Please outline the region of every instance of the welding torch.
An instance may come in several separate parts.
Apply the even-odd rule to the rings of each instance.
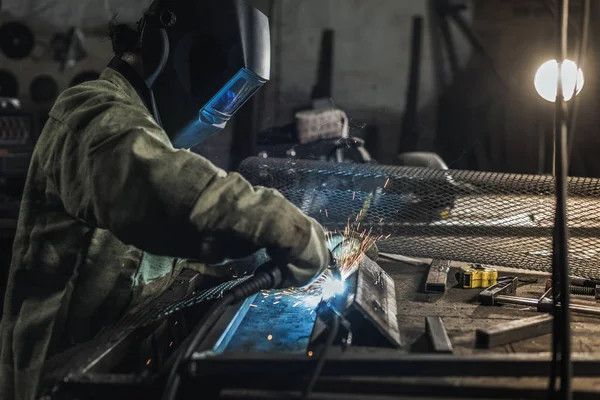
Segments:
[[[342,280],[341,270],[337,261],[330,249],[329,254],[329,259],[330,261],[327,270],[332,278],[332,279],[337,280]]]

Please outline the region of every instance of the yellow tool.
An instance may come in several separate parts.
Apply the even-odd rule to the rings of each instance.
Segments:
[[[460,268],[457,278],[459,283],[459,286],[463,288],[487,288],[497,283],[498,273],[496,269],[489,267],[485,267],[478,264],[473,264],[470,266],[464,266]]]

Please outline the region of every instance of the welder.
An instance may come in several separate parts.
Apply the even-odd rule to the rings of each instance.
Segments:
[[[262,248],[283,267],[285,286],[304,286],[320,275],[330,262],[323,228],[273,190],[252,186],[237,173],[226,173],[189,149],[222,129],[229,119],[269,79],[270,49],[267,17],[241,0],[155,1],[135,28],[113,23],[111,35],[116,56],[98,79],[66,90],[56,101],[34,151],[22,203],[1,324],[0,398],[30,400],[39,392],[42,372],[47,359],[91,338],[121,316],[146,304],[168,287],[189,259],[216,266],[230,259],[243,258]]]

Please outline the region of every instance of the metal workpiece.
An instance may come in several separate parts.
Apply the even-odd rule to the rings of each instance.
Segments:
[[[351,327],[353,346],[400,347],[402,343],[398,325],[395,286],[393,279],[375,262],[366,256],[361,259],[357,271],[346,279],[346,291],[344,295],[334,300],[335,306],[349,323]],[[324,332],[326,326],[317,319],[311,337],[311,343],[316,341]]]
[[[547,334],[552,333],[552,316],[548,315],[542,315],[534,317],[516,320],[505,323],[492,328],[482,329],[477,329],[475,346],[478,348],[483,348],[487,349]]]
[[[425,293],[437,293],[442,294],[446,292],[447,276],[450,270],[450,261],[434,259],[431,263],[426,280],[424,287]]]
[[[569,308],[572,312],[584,315],[595,316],[600,316],[600,307],[595,306],[591,306],[571,303],[569,306]],[[560,308],[560,303],[556,306]]]
[[[254,298],[250,298],[233,314],[223,319],[213,337],[197,348],[199,352],[208,350],[220,353],[243,352],[251,349],[258,352],[270,352],[278,354],[305,354],[321,342],[323,336],[327,336],[327,323],[321,320],[318,305],[323,299],[341,314],[342,326],[347,319],[350,328],[340,327],[340,340],[334,343],[339,344],[344,337],[348,343],[348,330],[352,333],[352,346],[398,347],[401,343],[397,317],[396,293],[394,281],[379,265],[367,257],[362,257],[356,272],[342,282],[343,293],[338,292],[332,297],[325,299],[318,282],[315,286],[304,289],[285,289],[262,292]],[[320,283],[331,283],[331,279],[327,274]]]
[[[441,317],[425,317],[425,329],[434,352],[439,353],[453,353],[453,347],[450,339],[447,333]]]

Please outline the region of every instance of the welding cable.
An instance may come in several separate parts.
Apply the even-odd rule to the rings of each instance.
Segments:
[[[571,347],[569,274],[568,246],[567,201],[568,138],[567,109],[564,96],[562,77],[562,61],[561,63],[558,76],[558,91],[555,103],[555,158],[556,172],[555,176],[556,192],[556,198],[555,221],[553,233],[553,279],[558,278],[557,282],[553,281],[553,318],[553,351],[550,384],[556,383],[557,363],[560,353],[560,399],[568,400],[572,399],[571,384],[572,376]],[[565,60],[567,55],[567,43],[569,4],[569,0],[561,0],[557,3],[562,7],[557,7],[557,28],[559,33],[557,43],[557,60]],[[555,388],[550,386],[551,393],[555,394]],[[557,306],[560,299],[560,307]]]
[[[323,348],[308,385],[305,390],[303,394],[302,400],[308,400],[321,373],[329,351],[334,341],[337,336],[339,331],[340,323],[339,316],[335,312],[331,321],[330,322],[330,331]]]
[[[206,336],[210,330],[230,305],[234,304],[262,290],[277,288],[282,283],[282,270],[273,262],[269,262],[258,268],[255,275],[233,288],[224,293],[222,297],[211,308],[204,319],[197,326],[190,336],[190,340],[187,344],[183,344],[176,357],[169,374],[161,400],[175,400],[181,379],[179,369],[182,361],[189,359],[198,346]]]

